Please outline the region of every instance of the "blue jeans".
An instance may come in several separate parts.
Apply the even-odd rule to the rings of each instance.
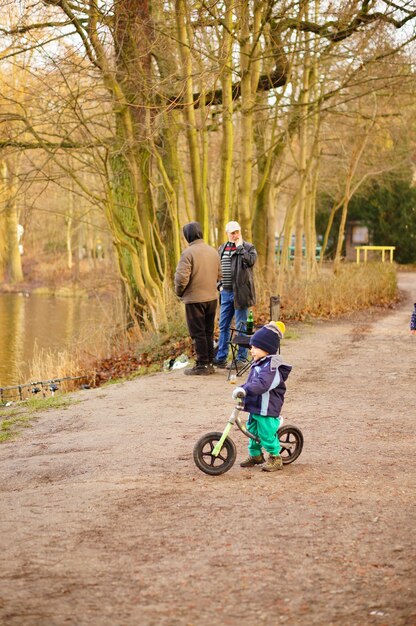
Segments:
[[[230,329],[233,318],[235,315],[235,325],[238,330],[245,330],[248,313],[248,309],[235,309],[234,304],[234,296],[232,291],[223,290],[221,293],[221,298],[219,324],[220,335],[219,336],[218,349],[216,359],[219,361],[224,361],[228,358],[230,336],[231,332]],[[247,348],[239,346],[237,356],[240,361],[247,357]]]

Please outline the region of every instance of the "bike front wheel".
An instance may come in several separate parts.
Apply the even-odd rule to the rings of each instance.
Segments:
[[[300,455],[302,451],[304,439],[301,430],[295,426],[287,424],[278,429],[277,434],[281,447],[280,454],[282,458],[283,464],[289,464],[295,461]]]
[[[193,453],[194,462],[199,469],[205,473],[211,475],[219,475],[228,471],[233,465],[235,461],[237,453],[235,444],[228,436],[225,440],[218,456],[214,456],[212,452],[222,436],[223,432],[210,432],[201,437],[194,446]]]

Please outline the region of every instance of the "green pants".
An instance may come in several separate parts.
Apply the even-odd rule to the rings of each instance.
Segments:
[[[248,449],[250,456],[257,456],[261,454],[263,448],[270,454],[275,456],[279,455],[281,447],[276,433],[280,425],[280,418],[268,416],[263,416],[251,413],[247,425],[247,430],[261,440],[259,444],[249,438]]]

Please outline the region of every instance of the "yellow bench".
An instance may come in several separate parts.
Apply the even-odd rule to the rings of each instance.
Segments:
[[[358,264],[360,263],[361,251],[362,249],[364,252],[364,262],[367,262],[367,255],[368,251],[379,250],[382,254],[382,262],[385,262],[385,254],[387,250],[389,253],[389,259],[391,264],[393,261],[393,253],[395,249],[395,246],[372,246],[369,245],[365,246],[356,246],[356,263]]]

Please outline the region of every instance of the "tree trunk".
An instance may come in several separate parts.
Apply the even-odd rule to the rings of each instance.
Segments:
[[[373,118],[363,130],[364,133],[360,141],[356,146],[352,153],[346,178],[345,189],[342,205],[342,212],[338,235],[337,243],[333,267],[334,273],[338,272],[341,261],[342,249],[349,203],[352,193],[352,182],[356,172],[359,163],[369,139],[371,130],[375,122],[375,112],[374,110]]]
[[[139,3],[135,0],[120,0],[115,7],[115,19],[114,38],[116,50],[116,76],[113,72],[92,24],[90,37],[96,51],[105,83],[113,97],[116,131],[114,144],[110,150],[108,166],[109,182],[106,212],[116,249],[120,274],[124,283],[130,320],[139,328],[157,328],[166,321],[163,289],[166,269],[165,248],[160,238],[151,191],[151,155],[149,151],[153,135],[151,111],[151,46],[152,34],[148,3],[144,0]]]
[[[225,24],[223,39],[222,78],[221,76],[223,98],[222,121],[221,166],[218,217],[218,239],[217,243],[218,245],[224,236],[226,223],[230,220],[231,194],[232,172],[234,137],[233,118],[232,81],[232,25],[234,5],[234,0],[226,0],[226,7]]]
[[[255,57],[259,46],[258,39],[259,32],[261,25],[261,3],[254,3],[253,20],[251,24],[250,19],[251,3],[243,2],[239,7],[239,14],[241,29],[239,34],[240,46],[241,90],[241,155],[239,205],[239,218],[243,231],[243,237],[251,242],[252,236],[252,217],[251,210],[252,188],[253,158],[253,122],[255,98],[259,76],[259,58]]]
[[[308,145],[308,124],[310,84],[310,40],[309,33],[304,33],[304,53],[303,76],[302,89],[300,99],[300,103],[301,121],[299,131],[299,174],[300,180],[299,184],[300,188],[295,224],[295,246],[294,267],[295,277],[300,278],[302,268],[304,241],[305,212],[307,181],[308,177],[307,173]],[[308,1],[305,4],[306,16],[308,9]]]
[[[73,260],[72,237],[72,231],[74,211],[74,195],[70,191],[69,196],[69,204],[68,211],[66,219],[66,239],[67,261],[67,266],[70,271],[73,265]]]
[[[23,281],[23,274],[19,244],[18,230],[19,222],[18,212],[16,202],[16,162],[13,169],[6,160],[0,161],[0,214],[3,212],[3,226],[2,230],[4,239],[3,243],[2,264],[3,269],[2,271],[3,277],[11,283],[15,284]],[[4,208],[1,212],[1,204]]]
[[[2,160],[0,160],[0,281],[6,281],[7,257],[7,227],[5,207],[8,192],[7,177],[7,170],[6,163]]]
[[[184,87],[183,86],[185,104],[184,113],[189,152],[194,202],[196,220],[200,222],[202,228],[206,227],[208,222],[207,206],[204,203],[204,196],[202,187],[201,164],[198,142],[198,134],[195,111],[193,104],[193,95],[192,62],[190,52],[190,47],[187,29],[187,17],[186,4],[185,0],[176,0],[176,12],[178,39],[180,45],[180,49]],[[204,236],[208,236],[208,232],[204,231]]]

